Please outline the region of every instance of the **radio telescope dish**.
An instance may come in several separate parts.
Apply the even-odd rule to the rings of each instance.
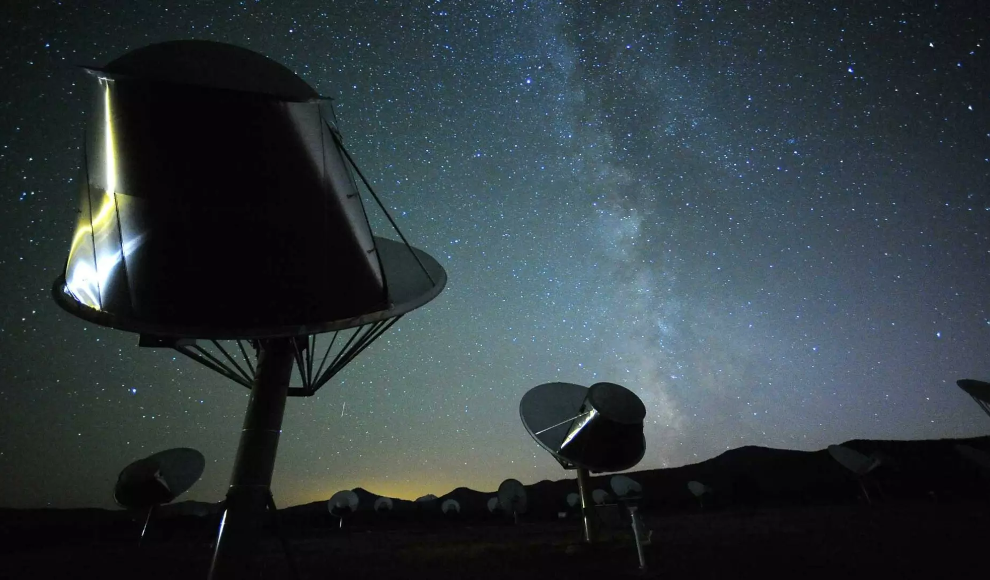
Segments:
[[[613,491],[619,499],[631,499],[640,497],[642,494],[642,486],[637,482],[627,476],[621,475],[616,475],[611,478],[610,485]]]
[[[612,383],[597,383],[588,388],[568,383],[546,383],[533,388],[524,395],[520,403],[520,415],[525,428],[537,442],[567,468],[583,467],[593,472],[621,471],[633,467],[641,460],[645,452],[645,438],[643,434],[643,422],[646,411],[642,401],[628,389]]]
[[[446,515],[451,512],[456,513],[460,513],[460,503],[450,497],[441,504],[441,509],[442,513]]]
[[[636,465],[645,454],[646,443],[643,428],[646,411],[643,403],[632,391],[613,383],[597,383],[588,388],[570,383],[554,382],[539,385],[529,390],[520,400],[520,416],[526,431],[566,469],[576,469],[584,530],[584,541],[590,543],[595,540],[595,515],[592,510],[588,482],[590,472],[610,472],[626,470]]]
[[[689,481],[687,485],[688,489],[694,496],[699,498],[706,493],[710,491],[709,487],[697,481]]]
[[[980,472],[983,477],[990,479],[990,454],[965,444],[956,444],[954,447],[958,453],[978,467]]]
[[[205,459],[201,453],[191,448],[174,448],[154,454],[146,458],[135,461],[123,469],[119,475],[114,491],[115,502],[122,507],[130,509],[144,509],[157,505],[168,503],[189,489],[201,476],[205,467]]]
[[[988,416],[990,416],[990,383],[985,382],[972,379],[962,379],[957,381],[957,385],[964,391],[972,397],[973,399]]]
[[[526,489],[518,480],[512,479],[507,479],[501,483],[498,489],[498,503],[503,512],[507,514],[512,514],[515,516],[526,513],[528,505],[528,501]]]
[[[580,504],[580,498],[579,494],[575,493],[569,493],[566,497],[566,501],[569,507],[574,507]]]
[[[385,497],[378,497],[373,504],[373,508],[376,513],[381,513],[391,511],[393,508],[393,502],[391,498]]]
[[[839,463],[856,475],[861,476],[865,475],[877,467],[881,463],[878,459],[869,457],[855,450],[839,445],[829,445],[828,450],[829,454]]]
[[[490,497],[487,503],[487,508],[490,513],[494,513],[499,506],[499,499],[496,495],[495,497]]]
[[[340,518],[356,511],[359,503],[359,497],[354,491],[348,490],[337,491],[327,502],[328,510],[332,515]]]
[[[878,457],[868,457],[852,449],[839,445],[832,445],[828,446],[828,453],[839,463],[856,475],[859,484],[867,503],[872,503],[869,493],[864,482],[865,476],[882,463]]]
[[[593,500],[596,505],[603,505],[611,499],[609,495],[605,490],[601,489],[595,489],[592,493]]]
[[[141,346],[169,347],[251,390],[209,578],[217,580],[250,576],[262,524],[273,502],[270,488],[287,396],[311,396],[402,317],[436,297],[446,284],[447,275],[436,259],[410,245],[342,142],[338,128],[324,116],[320,95],[289,69],[259,54],[224,43],[192,40],[166,42],[134,50],[104,66],[86,69],[93,99],[84,142],[78,219],[64,268],[51,289],[56,303],[71,314],[95,324],[139,334]],[[359,184],[386,216],[400,242],[376,235],[366,214]],[[325,352],[316,337],[331,332]],[[300,386],[290,386],[294,370]]]
[[[169,503],[186,491],[200,478],[205,467],[205,459],[201,453],[191,448],[174,448],[154,454],[148,457],[131,463],[120,472],[114,490],[114,500],[120,506],[129,509],[146,509],[147,513],[141,533],[139,543],[143,540],[156,506]]]

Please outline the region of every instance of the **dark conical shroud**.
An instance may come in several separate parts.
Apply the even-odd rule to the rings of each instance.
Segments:
[[[256,53],[221,43],[176,40],[133,51],[89,75],[94,100],[87,129],[80,212],[64,275],[54,290],[61,304],[76,314],[113,327],[154,334],[225,338],[265,336],[265,329],[292,327],[358,316],[388,306],[389,294],[379,255],[357,189],[334,132],[322,118],[319,96],[291,71]]]

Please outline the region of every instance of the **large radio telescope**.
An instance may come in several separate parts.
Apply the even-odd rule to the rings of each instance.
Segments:
[[[338,128],[324,116],[324,99],[290,70],[261,55],[235,46],[207,41],[173,41],[136,49],[100,68],[87,68],[92,100],[84,148],[79,215],[65,268],[52,287],[55,301],[71,314],[93,323],[139,334],[141,346],[170,347],[251,390],[210,577],[241,578],[249,575],[263,518],[273,504],[270,488],[286,396],[311,396],[405,314],[436,298],[446,283],[446,272],[430,255],[409,245],[342,144]],[[360,180],[385,214],[401,241],[388,240],[373,233],[357,186]],[[324,350],[317,339],[324,334],[330,339]],[[299,385],[289,387],[295,367]]]

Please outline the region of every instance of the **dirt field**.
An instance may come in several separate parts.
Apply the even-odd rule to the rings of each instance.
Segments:
[[[985,578],[988,570],[986,556],[990,540],[990,503],[945,503],[828,506],[647,516],[644,521],[653,532],[651,545],[645,546],[648,570],[640,572],[631,534],[623,530],[607,531],[598,546],[580,546],[578,521],[471,524],[337,530],[294,530],[288,540],[301,579],[375,578],[494,579],[623,577],[670,578],[840,578]],[[103,538],[33,545],[0,554],[0,578],[205,578],[209,566],[211,533],[203,530],[149,538],[141,548],[132,541]],[[259,558],[258,573],[261,578],[293,578],[280,544],[270,538]]]

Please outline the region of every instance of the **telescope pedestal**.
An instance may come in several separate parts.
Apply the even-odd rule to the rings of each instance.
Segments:
[[[261,340],[258,356],[258,365],[246,413],[230,485],[226,498],[225,510],[209,575],[210,580],[226,580],[249,577],[258,570],[254,560],[270,500],[270,486],[295,352],[293,337]]]
[[[581,506],[584,536],[584,543],[594,543],[597,537],[596,528],[596,514],[593,512],[594,508],[588,481],[589,473],[586,468],[577,468],[577,477]]]

